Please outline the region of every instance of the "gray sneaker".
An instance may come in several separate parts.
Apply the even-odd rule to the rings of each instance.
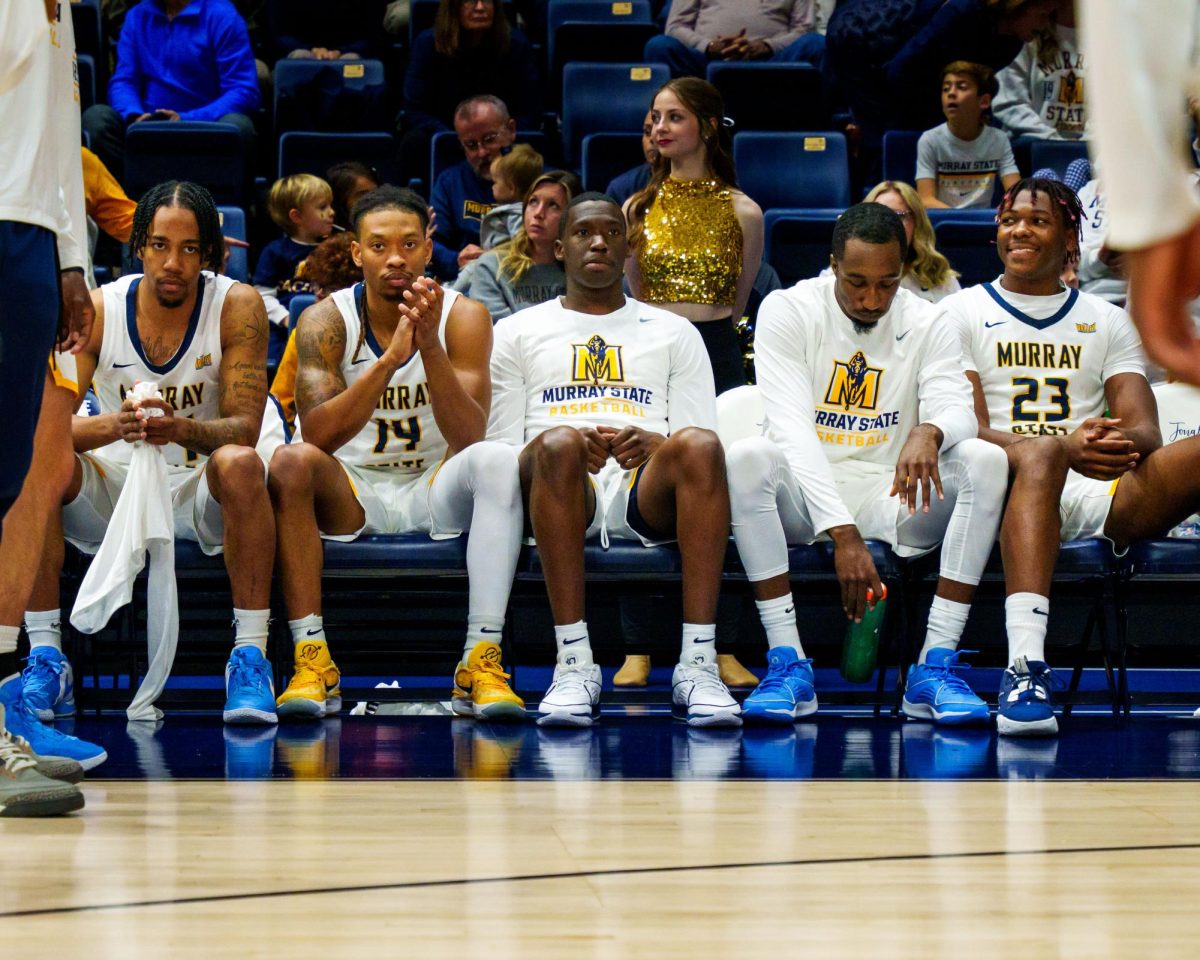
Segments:
[[[76,786],[43,776],[38,770],[38,763],[4,727],[4,707],[0,704],[0,817],[35,817],[59,815],[80,809],[84,806],[84,797]]]
[[[20,748],[34,759],[37,772],[48,779],[55,780],[70,784],[76,784],[82,781],[85,775],[84,769],[80,763],[70,758],[54,756],[43,756],[35,753],[26,739],[13,734],[13,740]]]

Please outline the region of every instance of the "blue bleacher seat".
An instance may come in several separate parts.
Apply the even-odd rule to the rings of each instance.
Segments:
[[[628,2],[598,2],[594,0],[561,0],[548,6],[548,77],[559,77],[564,66],[572,62],[632,62],[640,60],[647,41],[660,32],[652,20],[650,5],[646,0],[632,0]]]
[[[714,61],[707,66],[707,79],[721,92],[727,115],[735,122],[734,131],[771,131],[817,130],[830,128],[830,113],[823,94],[821,71],[812,65],[799,63],[735,62]]]
[[[832,232],[842,208],[824,209],[797,209],[777,208],[764,213],[764,259],[774,267],[786,287],[800,280],[816,277],[830,262]]]
[[[105,42],[100,0],[71,0],[70,5],[77,55],[86,55],[92,58],[98,89],[105,89],[105,81],[107,74],[108,51]]]
[[[644,162],[640,133],[595,133],[584,137],[582,144],[582,177],[584,189],[590,191],[604,191],[613,178]]]
[[[316,302],[315,296],[311,294],[294,294],[289,303],[289,331],[294,329],[303,311]]]
[[[124,186],[131,197],[138,198],[150,187],[169,180],[190,180],[205,186],[219,204],[244,205],[247,199],[249,183],[248,159],[243,154],[243,144],[238,128],[230,124],[187,121],[164,122],[145,121],[130,126],[126,134],[126,150]]]
[[[745,132],[735,135],[733,152],[740,186],[764,211],[773,208],[827,208],[848,206],[850,202],[850,179],[846,140],[841,133],[810,133]]]
[[[882,143],[883,157],[883,175],[885,180],[899,180],[915,187],[915,178],[917,151],[917,144],[921,133],[917,131],[899,130],[890,130],[884,134]]]
[[[983,220],[976,218],[940,218],[935,225],[936,247],[947,258],[952,267],[960,273],[960,283],[964,287],[992,280],[1003,270],[995,246],[996,227],[992,219]]]
[[[285,59],[276,63],[274,71],[274,120],[276,133],[292,130],[366,131],[387,131],[393,126],[388,104],[388,94],[382,61],[370,59],[323,61],[304,59]]]
[[[279,177],[305,172],[324,177],[331,164],[348,160],[359,160],[377,170],[383,182],[396,182],[396,145],[393,137],[386,133],[341,133],[292,131],[283,134],[279,139],[278,172]]]
[[[247,237],[246,215],[242,208],[234,206],[219,206],[218,210],[223,235],[246,241]],[[242,282],[249,282],[248,252],[246,248],[232,248],[226,270],[226,274],[233,279]]]
[[[563,69],[562,135],[565,161],[572,167],[578,167],[583,136],[597,132],[641,132],[643,120],[656,90],[670,78],[666,65],[569,63]]]
[[[443,171],[466,159],[456,131],[440,131],[432,136],[430,150],[430,167],[429,180],[425,187],[427,193],[432,191],[432,185]],[[515,143],[525,143],[544,156],[546,151],[546,138],[543,133],[535,131],[517,131]]]
[[[96,65],[92,56],[80,53],[77,57],[77,73],[78,79],[81,111],[86,110],[97,102]]]
[[[1086,141],[1048,140],[1032,140],[1029,145],[1031,173],[1043,168],[1053,168],[1060,176],[1064,175],[1070,162],[1077,159],[1088,160],[1088,150]]]

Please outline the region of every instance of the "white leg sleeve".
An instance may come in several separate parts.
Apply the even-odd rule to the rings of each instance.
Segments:
[[[1008,480],[1007,457],[1000,447],[976,438],[963,441],[941,455],[938,463],[946,500],[932,500],[929,513],[924,513],[919,505],[916,514],[910,515],[906,507],[901,507],[896,526],[898,545],[920,549],[930,549],[942,542],[941,577],[977,586],[997,537]]]
[[[732,529],[742,563],[751,582],[761,581],[788,572],[787,544],[811,543],[815,538],[812,522],[799,486],[783,454],[773,442],[760,436],[741,440],[731,446],[726,457],[732,516]]]
[[[448,460],[435,477],[430,494],[430,505],[437,529],[468,530],[467,565],[469,580],[469,616],[480,615],[503,620],[514,577],[521,540],[523,517],[517,456],[510,445],[483,440],[468,447]]]

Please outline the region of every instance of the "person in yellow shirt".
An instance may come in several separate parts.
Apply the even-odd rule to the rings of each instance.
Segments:
[[[127,243],[131,233],[136,202],[129,198],[121,186],[94,152],[83,146],[82,157],[86,213],[105,233],[122,243]]]

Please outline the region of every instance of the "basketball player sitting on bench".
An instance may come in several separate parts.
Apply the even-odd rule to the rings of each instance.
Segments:
[[[1002,681],[997,722],[1001,735],[1051,735],[1057,732],[1045,646],[1049,608],[1048,594],[1060,542],[1102,536],[1120,551],[1137,539],[1161,536],[1200,507],[1200,438],[1188,438],[1162,447],[1156,402],[1143,370],[1142,350],[1134,326],[1125,312],[1093,295],[1066,288],[1058,279],[1068,258],[1078,256],[1082,211],[1076,194],[1055,180],[1025,179],[1006,192],[998,213],[997,250],[1005,270],[998,280],[959,292],[940,304],[960,332],[982,438],[1001,446],[1007,453],[1011,488],[1000,534],[1005,573],[1009,666]]]
[[[130,244],[143,262],[144,274],[130,274],[91,292],[97,319],[87,346],[76,358],[75,380],[80,397],[92,386],[100,400],[100,416],[73,418],[74,468],[61,513],[53,516],[26,619],[32,654],[21,679],[25,699],[46,721],[74,713],[72,671],[61,650],[59,583],[64,557],[64,537],[90,554],[99,548],[128,472],[133,441],[141,440],[162,447],[170,479],[176,538],[196,541],[207,555],[224,553],[234,601],[235,646],[225,673],[230,701],[270,683],[270,671],[262,653],[266,643],[275,534],[263,463],[255,452],[266,400],[267,321],[262,300],[253,288],[217,274],[224,254],[219,215],[207,190],[189,182],[169,182],[150,189],[136,207]],[[157,381],[164,398],[135,402],[125,396],[138,381]],[[146,416],[153,407],[161,416]]]
[[[320,718],[340,707],[339,675],[326,643],[321,605],[322,539],[352,541],[364,534],[424,533],[436,539],[458,536],[469,529],[467,564],[470,596],[464,653],[455,675],[451,705],[457,715],[492,720],[523,719],[523,703],[511,690],[501,669],[499,641],[520,547],[522,525],[516,455],[507,445],[484,442],[491,392],[489,369],[493,325],[485,308],[423,276],[432,255],[426,202],[410,190],[382,186],[360,198],[352,211],[352,256],[363,272],[363,281],[306,309],[297,326],[296,404],[303,441],[280,447],[271,460],[269,481],[279,535],[279,569],[296,655],[294,676],[277,703],[280,716]]]
[[[740,708],[719,678],[715,658],[715,613],[729,530],[729,506],[722,451],[716,433],[713,377],[701,338],[692,325],[676,315],[626,298],[622,289],[628,230],[620,206],[607,196],[588,192],[572,200],[562,218],[555,253],[565,267],[566,295],[500,320],[492,366],[494,393],[489,435],[519,448],[522,490],[542,563],[559,648],[554,678],[537,711],[539,724],[588,726],[599,713],[600,669],[594,664],[584,612],[584,541],[590,537],[630,539],[648,545],[678,540],[682,558],[684,620],[681,660],[673,675],[673,710],[692,725],[740,725]]]

